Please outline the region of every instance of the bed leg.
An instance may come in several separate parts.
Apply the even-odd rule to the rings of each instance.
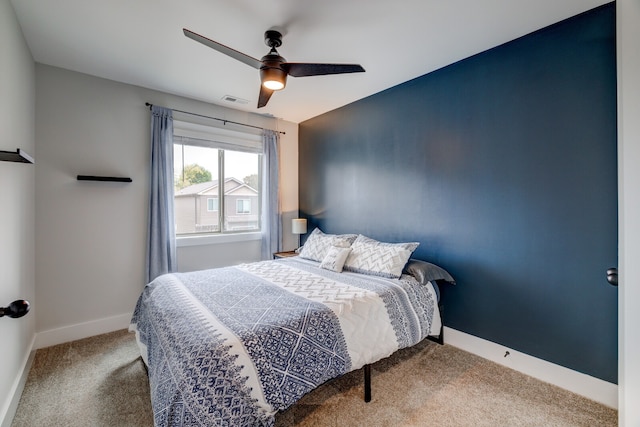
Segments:
[[[371,400],[371,367],[369,364],[365,364],[367,365],[364,365],[364,401],[366,402],[370,402]]]
[[[444,309],[443,305],[439,305],[440,316],[441,324],[440,332],[438,337],[433,336],[429,336],[426,338],[441,345],[444,345],[444,324],[442,320],[442,313]]]
[[[436,341],[438,344],[443,345],[444,345],[444,330],[443,325],[444,327],[443,323],[441,326],[440,333]]]

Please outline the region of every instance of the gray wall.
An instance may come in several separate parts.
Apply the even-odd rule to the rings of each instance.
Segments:
[[[35,219],[37,245],[36,290],[40,303],[37,312],[38,345],[48,345],[127,326],[137,299],[143,287],[147,232],[150,112],[145,102],[265,127],[278,127],[288,133],[280,140],[283,160],[283,192],[296,195],[282,204],[290,213],[297,210],[297,125],[187,99],[41,64],[36,65],[37,98],[36,142],[37,148],[36,189],[37,211]],[[252,240],[228,246],[222,243],[178,248],[178,269],[184,271],[258,260],[260,256],[260,240]],[[131,184],[76,181],[77,174],[127,176],[133,179]],[[287,243],[292,249],[297,243],[289,233]]]
[[[34,165],[8,162],[0,162],[0,273],[0,306],[4,307],[16,299],[28,299],[35,307],[34,256],[34,214],[35,208]],[[8,0],[0,0],[0,151],[14,151],[19,147],[34,157],[35,141],[34,134],[35,112],[35,74],[33,61],[16,19],[13,9]],[[19,388],[20,377],[28,358],[35,333],[35,316],[33,312],[20,319],[0,318],[0,336],[3,344],[0,353],[0,425],[5,426],[14,413],[17,403],[14,394]]]
[[[415,256],[441,264],[457,278],[458,286],[443,289],[446,305],[444,319],[447,326],[613,383],[617,382],[617,290],[606,283],[604,270],[617,264],[617,215],[615,7],[610,4],[300,124],[300,211],[327,232],[358,232],[387,241],[420,240]]]

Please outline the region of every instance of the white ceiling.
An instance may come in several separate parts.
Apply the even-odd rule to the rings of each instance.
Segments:
[[[234,108],[270,115],[294,122],[300,122],[378,92],[566,18],[608,2],[608,0],[395,0],[171,0],[11,0],[35,61],[46,64]],[[187,28],[258,59],[269,51],[262,38],[266,29],[279,28],[285,34],[279,53],[291,62],[359,63],[366,69],[365,73],[293,78],[289,78],[285,90],[274,93],[266,108],[256,109],[260,75],[257,70],[185,37],[182,28]],[[230,104],[222,99],[226,94],[249,100],[247,105]]]

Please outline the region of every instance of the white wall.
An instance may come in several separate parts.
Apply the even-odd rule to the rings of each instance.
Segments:
[[[640,426],[640,358],[640,177],[640,50],[637,45],[640,38],[640,0],[618,0],[616,4],[617,10],[618,88],[619,206],[619,272],[620,276],[619,295],[619,426]]]
[[[150,113],[144,102],[264,127],[278,128],[287,132],[281,139],[283,195],[283,210],[297,210],[297,124],[233,110],[49,66],[36,64],[36,140],[38,159],[36,171],[36,290],[40,303],[36,318],[37,348],[126,326],[144,284],[148,202],[150,143]],[[178,254],[181,271],[259,259],[259,240],[243,244],[180,248]],[[77,174],[127,176],[133,179],[133,183],[78,182]],[[295,247],[289,238],[285,244]]]
[[[34,165],[8,162],[0,162],[0,273],[0,306],[4,307],[16,299],[28,299],[32,304],[32,312],[20,319],[0,318],[0,336],[2,340],[2,349],[0,353],[0,425],[13,416],[17,400],[12,400],[19,387],[20,379],[29,355],[34,335],[36,306],[35,302],[34,269]],[[35,122],[35,77],[34,64],[9,0],[0,0],[0,150],[14,151],[18,148],[24,149],[29,155],[35,156],[34,130]]]

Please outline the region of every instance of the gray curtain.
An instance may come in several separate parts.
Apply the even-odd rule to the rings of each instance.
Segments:
[[[282,242],[281,210],[280,206],[279,183],[279,161],[278,156],[279,134],[271,130],[263,130],[263,171],[262,192],[262,260],[273,259],[273,253],[281,251]]]
[[[176,248],[174,224],[174,205],[173,148],[173,125],[172,110],[156,106],[151,106],[151,167],[148,230],[148,246],[146,276],[147,283],[162,274],[175,271],[176,267]]]

